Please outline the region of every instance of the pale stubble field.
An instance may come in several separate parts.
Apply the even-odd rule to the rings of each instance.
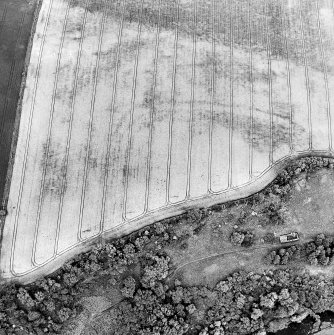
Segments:
[[[334,97],[328,93],[334,89],[334,63],[330,56],[334,45],[333,33],[334,12],[331,1],[214,1],[195,0],[151,1],[96,1],[44,0],[39,14],[23,96],[20,126],[2,243],[1,262],[2,277],[10,279],[16,277],[26,282],[39,274],[48,273],[74,254],[88,247],[89,242],[100,237],[113,237],[128,233],[160,218],[174,215],[190,207],[216,203],[248,195],[262,188],[274,178],[282,161],[287,158],[307,154],[332,154]]]

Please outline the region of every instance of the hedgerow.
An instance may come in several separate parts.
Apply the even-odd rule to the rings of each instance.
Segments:
[[[275,265],[285,265],[291,262],[296,260],[305,262],[311,265],[317,265],[326,266],[334,263],[334,236],[327,236],[324,234],[318,234],[313,241],[302,244],[299,244],[286,247],[282,247],[278,249],[273,250],[265,257],[269,262]]]
[[[334,305],[332,297],[334,293],[333,284],[320,278],[307,275],[300,277],[287,270],[260,275],[240,273],[234,274],[221,281],[212,291],[205,287],[167,287],[165,280],[173,265],[163,250],[166,245],[170,248],[183,248],[191,236],[201,233],[210,212],[234,206],[234,202],[205,209],[195,209],[178,216],[158,222],[128,236],[96,245],[92,250],[77,256],[54,273],[29,285],[9,284],[2,287],[0,294],[0,334],[30,334],[61,333],[64,325],[70,318],[75,318],[81,307],[78,302],[84,283],[95,278],[106,276],[113,282],[119,284],[124,298],[117,310],[118,316],[115,320],[120,334],[193,334],[200,332],[204,334],[232,333],[246,334],[246,330],[276,329],[308,313],[310,314],[329,309]],[[284,203],[288,197],[295,179],[302,174],[307,174],[323,167],[334,168],[334,159],[310,157],[301,159],[291,164],[278,175],[274,182],[261,192],[239,202],[261,203],[263,212],[267,214],[269,224],[282,224],[286,221]],[[333,256],[333,241],[328,237],[317,239],[307,247],[309,261],[316,259],[319,264],[329,263]],[[300,250],[288,247],[274,255],[281,257],[278,263],[287,262],[294,256],[298,259]],[[131,277],[121,280],[128,268],[136,264],[140,264],[141,272],[138,278]],[[326,294],[322,290],[314,290],[315,284],[326,288]],[[248,219],[246,214],[239,223]]]

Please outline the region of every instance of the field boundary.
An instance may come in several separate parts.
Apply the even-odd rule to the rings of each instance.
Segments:
[[[68,248],[44,265],[27,273],[8,278],[0,277],[0,284],[7,282],[17,282],[25,284],[32,282],[43,276],[53,273],[65,263],[78,254],[89,251],[94,245],[118,238],[128,235],[156,222],[179,215],[190,209],[207,207],[228,202],[247,198],[261,191],[273,182],[279,173],[295,161],[303,158],[312,156],[317,157],[334,158],[334,155],[319,151],[309,151],[285,157],[278,161],[268,169],[252,183],[245,186],[230,190],[221,194],[217,194],[209,195],[204,198],[190,200],[185,203],[181,203],[159,211],[150,215],[136,220],[130,221],[126,224],[119,225],[110,231],[106,231],[92,239],[85,240]]]
[[[16,109],[16,114],[13,133],[10,153],[10,157],[7,172],[6,181],[2,198],[2,205],[6,207],[8,200],[10,187],[15,157],[15,155],[19,131],[21,117],[23,93],[25,88],[27,73],[30,61],[33,42],[33,39],[37,24],[37,21],[43,0],[36,0],[37,2],[33,20],[33,24],[30,33],[24,64],[24,69],[22,75],[19,97]]]
[[[24,62],[24,68],[22,74],[19,96],[16,108],[16,113],[11,144],[10,152],[7,171],[6,175],[6,179],[3,193],[0,197],[1,197],[1,206],[7,207],[12,176],[15,158],[17,144],[19,133],[20,124],[22,108],[22,102],[26,81],[27,73],[30,61],[33,42],[33,38],[36,30],[37,21],[42,4],[43,0],[36,0],[36,7],[34,11],[32,28],[31,29],[25,57]],[[1,248],[3,236],[3,231],[5,223],[5,219],[0,218],[0,256],[2,248]]]

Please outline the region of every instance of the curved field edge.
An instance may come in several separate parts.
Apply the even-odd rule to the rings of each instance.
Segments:
[[[185,40],[180,44],[175,36],[175,48],[171,43],[174,39],[175,15],[168,16],[173,29],[167,29],[166,38],[160,41],[157,34],[155,41],[149,30],[142,29],[143,36],[138,34],[137,23],[141,16],[146,17],[146,15],[134,15],[137,11],[130,10],[130,19],[126,13],[123,20],[116,22],[126,22],[126,34],[130,38],[123,41],[124,49],[120,47],[121,27],[112,25],[116,23],[112,15],[121,16],[119,10],[111,13],[110,20],[104,24],[101,15],[109,19],[108,13],[100,6],[92,6],[98,9],[98,14],[94,9],[94,15],[88,14],[86,23],[86,13],[90,12],[91,6],[85,11],[82,1],[52,1],[44,0],[45,13],[50,13],[49,19],[40,27],[46,34],[36,34],[36,40],[41,41],[36,44],[36,51],[41,50],[40,54],[36,53],[35,62],[31,63],[32,68],[37,65],[36,71],[31,73],[31,83],[27,89],[27,104],[23,103],[23,110],[18,149],[22,148],[22,156],[17,149],[16,160],[12,181],[9,211],[4,232],[6,236],[3,240],[3,275],[8,278],[29,275],[48,262],[52,264],[58,258],[61,251],[68,252],[72,247],[77,248],[83,240],[100,234],[102,230],[118,225],[117,229],[110,230],[103,236],[115,236],[119,233],[123,234],[136,229],[136,223],[142,220],[153,220],[156,215],[171,215],[179,209],[200,203],[204,197],[185,204],[175,206],[169,211],[162,206],[169,206],[170,202],[182,201],[189,197],[206,194],[209,189],[220,191],[234,184],[234,175],[237,182],[241,183],[258,174],[271,163],[272,159],[267,160],[267,151],[269,150],[279,157],[295,146],[295,148],[306,148],[303,138],[313,139],[312,129],[316,130],[321,143],[317,148],[329,148],[329,144],[321,141],[327,138],[323,135],[328,120],[324,119],[322,123],[316,122],[311,130],[311,110],[309,114],[310,127],[306,130],[306,118],[305,99],[301,100],[298,92],[296,104],[301,107],[296,108],[295,119],[287,118],[288,109],[285,93],[283,101],[278,93],[279,111],[283,106],[282,115],[278,115],[278,121],[271,120],[271,127],[269,127],[269,118],[266,117],[267,107],[261,117],[250,117],[248,107],[250,100],[243,94],[246,89],[248,95],[254,96],[250,90],[241,83],[244,77],[239,70],[235,75],[236,83],[223,71],[217,71],[221,67],[218,63],[216,72],[215,68],[205,70],[212,80],[212,86],[207,80],[202,82],[201,78],[207,78],[202,76],[201,56],[205,57],[205,66],[211,64],[214,57],[206,58],[207,51],[211,56],[210,45],[206,43],[202,46],[193,44],[193,60],[190,65],[189,59],[175,57],[178,55],[187,54],[186,50],[190,50],[192,36],[197,39],[197,33],[186,30],[183,35],[180,28],[180,35]],[[267,100],[267,75],[258,77],[257,73],[274,74],[268,69],[262,67],[268,57],[264,51],[265,40],[257,55],[257,47],[254,51],[254,79],[259,78],[258,86],[254,84],[256,93],[254,109],[262,106],[262,96]],[[69,87],[66,86],[67,59],[64,55],[73,51],[71,41],[72,31],[74,37],[76,29],[67,29],[68,25],[61,19],[72,10],[79,15],[69,14],[69,18],[74,18],[72,24],[80,28],[81,34],[77,36],[75,49],[77,56],[71,66],[71,83]],[[114,42],[111,53],[112,57],[115,57],[115,65],[119,63],[116,61],[128,53],[132,56],[122,65],[113,66],[110,62],[110,57],[98,51],[108,47],[110,37],[103,39],[103,34],[102,25],[111,30]],[[244,50],[244,43],[241,43],[240,51],[241,55],[234,60],[230,61],[231,65],[235,64],[244,73],[244,65],[249,62],[248,53],[249,47]],[[109,94],[104,94],[103,86],[111,94],[111,87],[114,95],[112,113],[117,110],[115,121],[110,117],[109,106],[106,111],[108,116],[106,120],[98,107],[108,106],[110,99]],[[156,71],[148,77],[142,75],[145,70],[146,58],[151,62],[155,59],[155,67],[158,71],[158,65],[165,69],[161,73]],[[238,195],[238,188],[232,191],[223,192],[221,196],[215,195],[205,196],[205,199],[224,201],[224,196]],[[162,83],[158,88],[154,88],[157,94],[153,96],[147,88],[152,86],[156,87],[157,78],[165,78],[168,71],[168,87]],[[155,111],[150,109],[151,102],[142,110],[135,106],[140,106],[147,94],[154,99]],[[236,94],[230,94],[230,99],[218,98],[219,92],[224,92],[221,87],[229,86],[230,82],[230,87]],[[164,150],[159,149],[159,145],[150,147],[154,138],[154,143],[159,144],[160,130],[164,128]],[[234,20],[231,10],[221,6],[220,11],[222,16],[230,17],[237,26],[238,20]],[[237,56],[230,44],[226,45],[218,40],[217,44],[224,54],[229,50]],[[281,89],[281,84],[284,85],[284,93],[288,90],[284,77],[281,77],[277,82],[277,94]],[[299,78],[298,83],[303,79],[302,71],[297,61],[295,72]],[[124,79],[124,91],[122,84],[119,88],[115,77],[119,68],[119,77]],[[161,208],[145,219],[140,215],[158,207]],[[174,144],[181,143],[183,138],[188,142],[188,146],[181,150]],[[107,86],[103,85],[103,76],[113,70],[113,79],[108,75]],[[222,29],[222,34],[232,36],[233,24],[227,29]],[[206,134],[212,123],[216,126],[216,134],[222,134],[218,138],[214,132]],[[124,1],[134,9],[138,7],[139,1]],[[198,9],[190,7],[187,12],[196,18]],[[63,110],[66,115],[66,128],[62,127],[63,114],[57,111]],[[140,36],[144,37],[144,31],[148,36],[150,41],[146,46]],[[119,132],[120,136],[113,136],[117,128],[122,129],[128,129],[126,133]],[[84,71],[86,67],[98,74],[101,69],[101,77],[89,75],[94,72]],[[142,118],[142,122],[135,127],[137,111]],[[133,99],[127,99],[128,91],[132,84]],[[265,24],[263,14],[258,25],[254,20],[254,25],[259,26],[262,33],[261,23]],[[59,57],[52,57],[52,66],[47,61],[50,52]],[[202,118],[202,114],[208,124],[195,121],[198,116]],[[47,114],[44,103],[48,104],[51,98],[52,105]],[[161,105],[157,105],[160,92],[166,92],[161,99]],[[220,107],[225,100],[230,113]],[[187,113],[183,113],[183,107],[188,109],[188,101],[190,109],[189,119]],[[283,126],[283,133],[275,134],[276,125],[280,130]],[[212,163],[210,159],[211,147],[213,151],[213,158],[218,158]],[[153,20],[148,28],[157,26],[157,20]],[[69,12],[65,12],[64,8],[72,3],[75,7],[69,7]],[[182,93],[186,91],[190,92],[189,87],[193,93],[191,97]],[[317,106],[315,115],[325,110]],[[80,52],[86,49],[90,50],[92,44],[92,50],[84,55]],[[101,164],[93,164],[94,159],[101,159]],[[209,86],[216,87],[217,94],[212,90],[208,90]],[[107,100],[97,97],[96,94],[107,96]],[[174,109],[179,111],[176,118],[174,123]],[[84,38],[92,35],[94,39],[94,48],[90,38]],[[159,50],[168,50],[168,53],[158,54]],[[250,141],[249,131],[253,132],[254,138]],[[184,28],[189,28],[188,15],[184,21],[188,21]],[[60,37],[58,33],[62,26],[64,32]],[[171,14],[175,13],[175,4],[171,8]],[[215,53],[217,60],[221,59],[220,53]],[[119,225],[130,218],[134,219],[130,222]],[[148,8],[156,8],[150,1]],[[85,131],[81,133],[81,127],[86,124]],[[150,170],[150,166],[154,170],[158,170],[155,175]],[[71,103],[71,108],[62,108],[69,103]],[[175,92],[176,100],[169,98]],[[275,141],[274,134],[278,135],[279,142]],[[145,144],[145,150],[136,150]],[[168,57],[168,62],[157,63],[159,59],[167,61]],[[30,88],[32,89],[31,99],[28,98]],[[56,44],[52,42],[51,38],[54,34]],[[101,212],[94,210],[102,205]],[[240,138],[239,124],[243,130]],[[288,141],[288,129],[290,135],[296,135],[296,138],[290,136]],[[239,159],[250,164],[240,164]],[[27,217],[20,216],[20,212],[27,214]],[[292,40],[299,40],[299,36],[294,36]],[[64,72],[58,72],[63,64]],[[185,157],[188,157],[186,170],[185,166]],[[101,222],[95,217],[101,214]],[[158,116],[163,109],[166,113],[161,113],[161,120]],[[88,21],[90,27],[85,34]],[[43,79],[47,87],[42,88]],[[274,107],[269,111],[274,118],[273,111]],[[153,134],[155,124],[159,126]],[[201,141],[200,145],[195,145],[195,141]],[[37,162],[39,162],[39,169],[35,169]],[[55,21],[59,21],[59,26],[54,25]],[[58,96],[63,97],[57,104]],[[24,131],[24,126],[28,124],[27,131]],[[287,58],[282,54],[282,62]],[[178,90],[178,80],[182,90]],[[253,19],[248,22],[252,27]],[[263,7],[267,6],[267,2],[263,2]],[[131,49],[127,46],[131,40]],[[146,56],[146,47],[150,57]],[[156,114],[158,123],[154,123]],[[96,34],[95,29],[99,29],[99,34]],[[95,106],[95,101],[102,101]],[[202,101],[207,107],[202,108]],[[281,142],[286,143],[281,149]],[[157,42],[162,48],[158,50]],[[41,134],[36,137],[33,132]],[[128,13],[126,6],[123,12]],[[153,56],[154,42],[156,47]],[[56,149],[59,143],[61,150]],[[215,7],[209,5],[208,10]],[[268,22],[270,17],[264,16]],[[248,29],[252,37],[251,31],[256,29]],[[108,146],[100,145],[108,142]],[[213,174],[216,182],[212,182]],[[139,132],[140,127],[145,133]],[[205,29],[209,28],[210,24],[206,25]],[[227,142],[227,133],[229,133],[229,139]],[[234,148],[244,148],[244,152],[239,149]],[[132,173],[135,167],[137,173]],[[101,89],[97,85],[101,82]],[[275,96],[275,89],[271,94]],[[217,113],[213,113],[217,106]],[[233,108],[239,106],[238,111]],[[188,137],[184,136],[186,130]],[[175,34],[178,26],[176,23]],[[233,43],[234,38],[229,38]],[[205,137],[205,142],[200,139]],[[79,18],[83,20],[81,25]],[[97,24],[97,18],[101,24]],[[207,41],[211,41],[210,35]],[[215,45],[215,39],[211,40]],[[279,62],[277,66],[284,64]],[[193,79],[190,81],[190,73]],[[11,250],[10,254],[5,251]],[[269,31],[271,26],[267,25]],[[311,34],[315,33],[313,28]],[[182,102],[185,97],[187,101]],[[115,153],[121,151],[120,155]],[[110,170],[116,172],[111,174]],[[286,39],[280,36],[281,40]],[[169,90],[172,84],[173,89]],[[200,19],[203,15],[198,15]],[[138,26],[142,26],[139,21]],[[171,50],[175,50],[174,55]],[[131,72],[126,71],[131,68]],[[132,80],[136,78],[136,83]],[[73,87],[73,91],[68,88]],[[67,94],[63,96],[61,92]],[[251,123],[255,127],[250,127]],[[57,151],[57,155],[52,154]],[[79,192],[81,188],[81,198]],[[25,245],[21,241],[26,241]],[[233,125],[237,126],[234,130]],[[298,87],[302,87],[301,83]],[[91,152],[88,148],[92,148]],[[266,157],[262,159],[258,157]]]
[[[14,163],[17,144],[19,133],[20,124],[22,108],[22,102],[24,90],[25,89],[26,79],[30,61],[33,43],[33,39],[36,29],[38,17],[40,12],[43,0],[36,0],[36,6],[33,17],[33,23],[31,29],[24,62],[24,68],[22,72],[21,79],[20,91],[16,109],[16,113],[13,130],[11,145],[5,184],[3,193],[0,197],[1,203],[2,206],[6,207],[8,202],[9,195]],[[2,250],[1,245],[3,237],[3,231],[5,223],[5,218],[0,217],[0,256]],[[1,280],[1,273],[0,278]]]
[[[8,167],[13,156],[13,151],[11,150],[13,139],[13,133],[15,133],[15,123],[17,122],[18,102],[22,94],[22,79],[26,72],[29,60],[27,56],[30,52],[32,35],[34,34],[34,27],[38,14],[39,0],[22,1],[18,0],[4,0],[0,2],[1,19],[0,26],[1,43],[0,58],[1,67],[0,90],[0,150],[1,154],[0,161],[0,198],[2,205],[6,205],[7,200],[4,194],[7,180]]]
[[[20,122],[21,118],[23,96],[25,88],[27,75],[30,62],[32,49],[33,45],[33,40],[36,29],[37,23],[43,0],[36,0],[36,8],[34,12],[33,19],[33,23],[31,29],[25,58],[24,63],[24,68],[22,74],[19,97],[16,109],[16,114],[13,133],[10,153],[10,157],[8,166],[5,185],[2,200],[2,205],[6,205],[8,201],[9,194],[14,163],[18,137],[19,135]]]
[[[140,219],[130,221],[125,225],[119,226],[111,231],[106,231],[99,236],[90,240],[74,246],[62,254],[52,261],[41,267],[25,275],[8,278],[0,277],[0,284],[13,281],[25,284],[30,283],[57,270],[66,262],[77,255],[81,253],[89,251],[93,246],[100,242],[123,237],[132,233],[144,227],[165,219],[171,218],[181,214],[191,209],[208,207],[227,202],[249,197],[265,188],[276,179],[280,172],[292,165],[302,158],[315,157],[334,159],[334,155],[328,155],[328,153],[318,152],[307,152],[298,154],[282,159],[278,161],[265,171],[250,184],[246,186],[242,186],[217,195],[212,195],[206,196],[200,199],[190,200],[186,203],[178,204],[168,208],[146,216]]]
[[[215,206],[198,210],[189,211],[185,214],[172,219],[162,221],[146,229],[142,229],[126,237],[113,240],[107,243],[98,245],[91,251],[74,258],[63,267],[50,276],[41,279],[30,285],[6,285],[0,294],[0,305],[6,313],[0,313],[0,322],[14,323],[20,327],[39,327],[38,318],[44,318],[43,324],[51,323],[43,327],[53,327],[63,334],[78,334],[71,327],[69,332],[64,333],[61,324],[72,317],[72,321],[83,315],[86,323],[96,315],[114,307],[117,302],[123,301],[125,297],[131,297],[133,286],[129,282],[126,290],[122,292],[123,298],[113,295],[108,303],[97,306],[91,301],[94,311],[89,311],[78,308],[82,302],[77,302],[88,281],[98,285],[99,279],[104,278],[120,285],[126,282],[132,272],[139,273],[135,269],[139,264],[145,271],[140,280],[144,288],[144,293],[155,289],[150,286],[152,278],[162,283],[169,279],[169,275],[172,269],[170,262],[170,258],[160,251],[159,245],[168,248],[175,246],[172,236],[176,233],[175,228],[192,225],[195,232],[206,224],[205,218],[212,213],[221,209],[238,208],[240,203],[251,203],[260,199],[261,194],[265,196],[272,194],[288,194],[291,187],[299,177],[301,173],[313,173],[325,168],[332,174],[334,167],[334,159],[310,157],[292,162],[287,169],[283,169],[274,183],[268,186],[256,196],[252,196],[242,201],[233,201],[227,206]],[[237,271],[222,277],[214,290],[223,291],[227,280],[243,275]],[[172,287],[167,290],[177,298],[178,287],[186,291],[190,288],[188,286],[182,287],[180,282],[175,283],[176,289]],[[284,273],[294,273],[295,269],[282,269],[282,273],[284,282]],[[323,281],[322,276],[308,276],[316,281]],[[315,317],[313,309],[318,311],[318,307],[313,307],[308,312]],[[318,285],[311,285],[313,292],[318,290]],[[262,276],[249,271],[249,276]],[[325,283],[333,285],[333,281],[328,279]],[[327,309],[332,310],[332,305],[325,304]],[[160,275],[156,277],[154,261],[156,261],[156,271]],[[12,317],[13,309],[19,314]],[[273,276],[273,273],[269,271],[266,275]],[[89,286],[88,289],[89,293],[94,295]],[[329,293],[329,301],[334,297]],[[129,305],[125,302],[123,308]],[[21,323],[21,318],[27,321]],[[103,294],[110,295],[110,291]],[[41,310],[39,305],[45,306]],[[204,331],[203,334],[212,334]],[[9,310],[7,304],[12,306]],[[300,318],[297,313],[296,320]],[[307,314],[303,313],[300,317]],[[102,284],[101,288],[105,289]],[[205,286],[201,286],[205,290]]]

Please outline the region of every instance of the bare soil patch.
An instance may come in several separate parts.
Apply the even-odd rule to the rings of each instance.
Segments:
[[[329,235],[334,235],[334,173],[332,169],[323,168],[316,172],[300,174],[295,180],[288,199],[281,203],[282,208],[280,210],[284,218],[284,223],[278,224],[268,219],[268,213],[265,209],[268,204],[268,199],[255,203],[238,203],[234,205],[230,205],[218,212],[213,212],[206,220],[205,226],[199,234],[189,238],[186,249],[173,248],[167,251],[176,267],[175,277],[181,277],[182,281],[190,285],[207,284],[211,286],[216,284],[218,279],[236,270],[256,271],[260,272],[274,267],[263,262],[264,256],[273,248],[282,246],[277,239],[279,235],[294,231],[299,233],[301,243],[308,241],[320,232]],[[241,229],[255,234],[254,248],[237,248],[230,243],[230,236],[232,232]],[[326,268],[307,266],[311,273],[317,274],[323,274],[334,277],[333,265]],[[280,203],[278,198],[272,197],[272,203]],[[297,268],[301,265],[297,262],[289,265]],[[273,241],[267,241],[268,237],[273,237]]]

